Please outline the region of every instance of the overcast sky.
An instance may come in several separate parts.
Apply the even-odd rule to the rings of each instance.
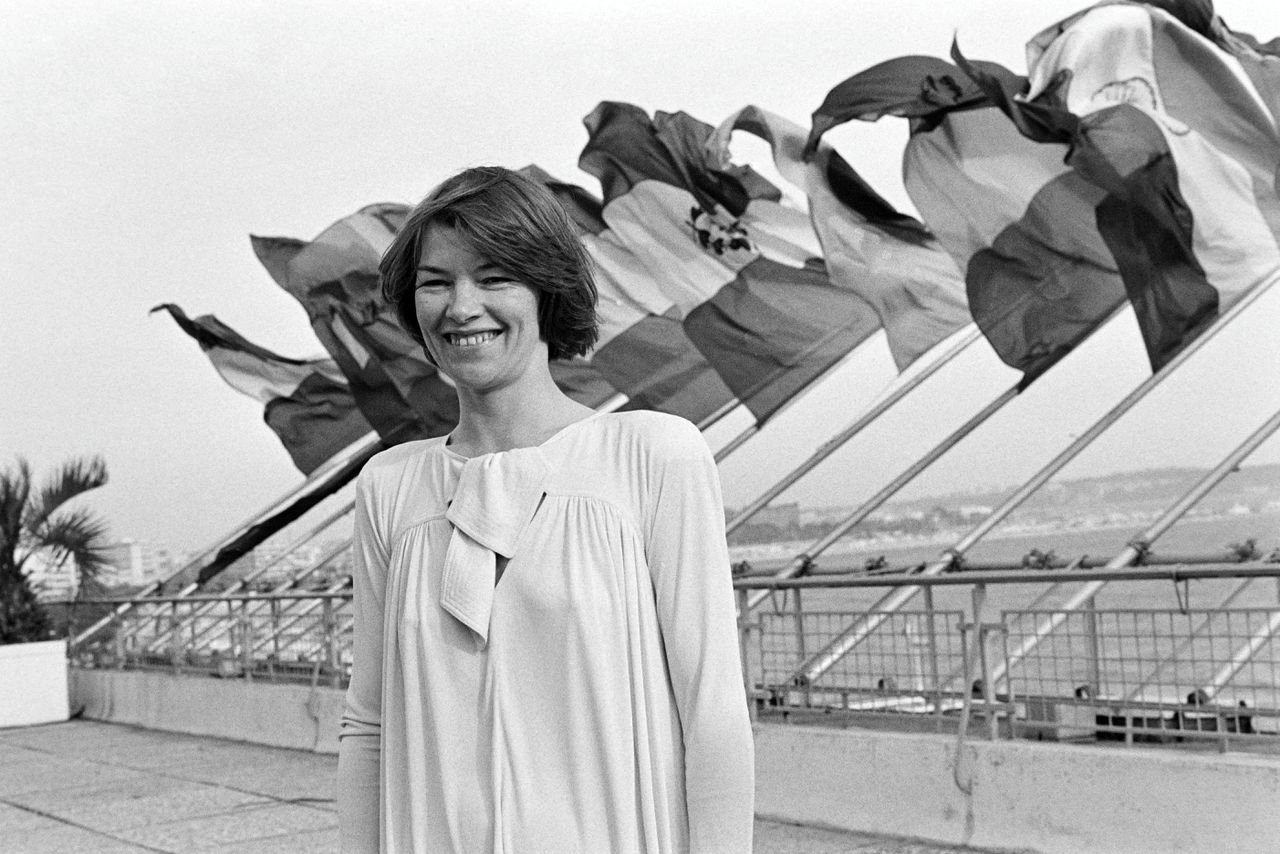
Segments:
[[[575,165],[586,136],[580,121],[600,100],[628,101],[652,110],[683,110],[713,125],[741,106],[754,103],[804,123],[832,85],[873,63],[905,53],[946,54],[954,34],[967,54],[1024,70],[1023,45],[1031,35],[1083,5],[1075,2],[856,2],[581,2],[379,4],[316,2],[10,2],[0,32],[0,274],[6,298],[0,316],[0,465],[23,453],[41,470],[73,454],[103,453],[113,480],[92,500],[116,533],[188,548],[207,545],[300,480],[254,401],[223,385],[193,341],[151,306],[175,301],[191,315],[213,313],[258,344],[295,357],[321,352],[300,306],[274,284],[252,255],[249,233],[311,238],[331,222],[370,202],[416,202],[435,182],[467,164],[533,164],[599,191]],[[1076,474],[1168,464],[1209,465],[1280,406],[1275,298],[1254,311],[1070,471]],[[1117,324],[1047,377],[921,482],[920,490],[1016,482],[1145,376],[1144,358],[1130,321]],[[872,491],[963,417],[1009,385],[1014,376],[977,349],[909,408],[794,492],[807,503],[844,503]],[[849,388],[825,388],[725,465],[726,498],[738,504],[845,421],[892,377],[882,353],[856,355],[841,379]],[[887,197],[908,208],[899,173],[906,123],[889,120],[832,133],[837,148]],[[1236,0],[1217,4],[1228,24],[1266,39],[1280,33],[1277,4]],[[1280,460],[1274,441],[1256,459]]]

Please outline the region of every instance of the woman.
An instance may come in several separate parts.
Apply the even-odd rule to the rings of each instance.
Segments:
[[[563,209],[545,188],[507,169],[469,169],[444,182],[416,207],[381,262],[384,295],[428,356],[457,386],[461,418],[451,436],[399,445],[370,460],[357,481],[354,576],[355,659],[340,735],[339,802],[344,852],[578,852],[585,853],[750,852],[753,796],[752,744],[742,683],[719,484],[713,461],[697,429],[681,418],[650,412],[596,414],[565,396],[552,381],[547,359],[585,354],[597,338],[591,265]]]

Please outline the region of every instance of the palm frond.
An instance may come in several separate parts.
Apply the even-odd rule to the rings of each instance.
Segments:
[[[105,461],[99,456],[74,458],[64,463],[47,478],[43,486],[29,503],[24,524],[29,531],[38,533],[46,524],[50,518],[63,504],[93,489],[103,486],[108,479]]]
[[[16,466],[0,471],[0,566],[6,567],[16,563],[15,553],[21,537],[23,516],[29,500],[31,488],[30,466],[24,458],[18,456]]]
[[[61,561],[69,557],[75,561],[81,583],[96,580],[109,565],[105,543],[108,527],[105,521],[86,509],[81,508],[59,513],[47,521],[38,534],[37,547],[50,550],[56,560]]]

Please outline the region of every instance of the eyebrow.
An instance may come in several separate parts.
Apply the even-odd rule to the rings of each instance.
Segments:
[[[425,272],[444,275],[451,271],[429,265],[420,264],[415,268],[419,272]],[[496,271],[505,272],[504,268],[499,264],[492,262],[487,262],[477,266],[477,271]]]

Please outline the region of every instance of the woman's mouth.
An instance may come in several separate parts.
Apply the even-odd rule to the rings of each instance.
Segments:
[[[466,333],[445,333],[444,337],[449,344],[462,348],[479,346],[495,339],[502,333],[497,330],[486,330],[486,331]]]

